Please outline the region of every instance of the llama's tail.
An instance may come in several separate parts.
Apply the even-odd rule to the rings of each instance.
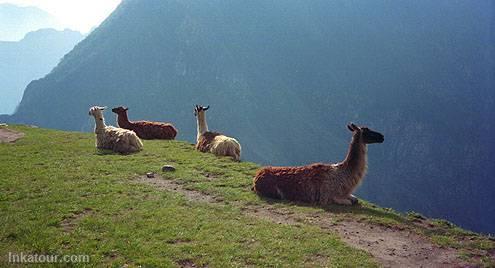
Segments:
[[[232,155],[235,161],[240,161],[241,153],[241,146],[237,140],[233,138],[230,139],[231,146],[229,146],[230,150],[230,155]]]
[[[240,145],[237,142],[237,146],[235,145],[230,147],[230,150],[229,155],[233,156],[234,160],[239,161],[240,161],[241,153]]]

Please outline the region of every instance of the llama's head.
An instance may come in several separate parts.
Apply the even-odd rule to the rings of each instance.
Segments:
[[[118,114],[125,114],[128,109],[127,107],[119,106],[120,107],[116,107],[112,109],[112,112]]]
[[[205,111],[209,109],[209,105],[205,107],[200,105],[195,105],[194,114],[195,116],[202,115],[203,115]]]
[[[103,112],[106,108],[107,107],[94,106],[92,107],[91,107],[89,111],[89,115],[99,119],[103,119]]]
[[[356,138],[359,138],[359,140],[366,144],[377,143],[383,143],[384,141],[384,135],[380,133],[363,126],[359,127],[352,123],[351,123],[347,125],[347,126],[350,131],[353,132]]]

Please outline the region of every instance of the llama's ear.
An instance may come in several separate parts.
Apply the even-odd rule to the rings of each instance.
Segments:
[[[347,125],[347,126],[349,130],[353,132],[354,131],[360,130],[359,129],[359,127],[358,127],[353,123],[352,122]]]
[[[207,107],[203,107],[204,112],[205,111],[208,110],[210,106],[208,105]]]
[[[123,107],[125,111],[128,111],[128,107]]]

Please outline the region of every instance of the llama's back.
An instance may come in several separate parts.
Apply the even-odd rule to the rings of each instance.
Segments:
[[[132,123],[130,129],[136,132],[139,137],[145,139],[169,139],[167,140],[174,139],[177,135],[178,131],[172,124],[166,123],[155,122],[145,121],[136,121]]]
[[[211,148],[211,152],[216,155],[223,156],[228,156],[232,157],[235,161],[239,161],[240,160],[241,152],[241,146],[239,142],[235,139],[224,135],[218,135],[220,136],[216,136],[214,140]]]
[[[137,152],[142,150],[143,146],[141,141],[138,137],[133,131],[121,128],[116,128],[111,126],[105,127],[105,132],[101,134],[97,139],[97,147],[101,149],[109,149],[122,154],[131,153]]]
[[[202,152],[210,152],[218,156],[231,156],[234,160],[239,161],[241,154],[241,146],[237,140],[235,139],[216,132],[206,132],[199,136],[195,148]]]
[[[210,152],[213,145],[213,144],[215,137],[222,135],[221,133],[215,132],[210,132],[208,131],[198,136],[197,142],[195,146],[196,150],[203,152]]]
[[[121,136],[116,145],[115,151],[122,153],[132,153],[137,152],[142,150],[143,146],[143,144],[135,132],[129,130],[123,129],[119,129],[120,134]]]
[[[253,180],[254,185],[253,190],[259,195],[271,198],[322,204],[329,203],[329,194],[333,194],[330,188],[328,174],[331,174],[334,169],[332,165],[318,163],[306,166],[290,167],[264,167],[257,172]]]

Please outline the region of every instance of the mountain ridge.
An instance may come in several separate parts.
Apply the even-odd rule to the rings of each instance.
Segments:
[[[48,74],[53,67],[55,67],[64,54],[70,51],[76,43],[83,39],[83,35],[76,31],[68,30],[59,31],[50,28],[48,29],[41,29],[27,33],[24,38],[19,41],[0,41],[0,75],[2,98],[0,101],[0,113],[13,113],[15,108],[20,101],[26,86],[34,79],[40,78]]]

